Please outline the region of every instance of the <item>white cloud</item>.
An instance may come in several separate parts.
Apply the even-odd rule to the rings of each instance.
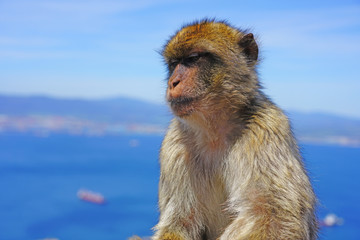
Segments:
[[[75,98],[96,99],[120,96],[125,96],[160,103],[164,101],[165,85],[161,79],[153,78],[142,79],[130,78],[118,78],[82,76],[78,78],[76,77],[63,75],[59,76],[50,76],[39,76],[35,77],[31,76],[24,80],[20,81],[18,77],[9,77],[5,79],[1,79],[1,94],[14,94],[27,95],[30,93],[33,95],[48,95],[65,98]],[[20,84],[22,88],[18,88]]]
[[[17,20],[35,19],[39,20],[59,18],[59,20],[65,16],[77,19],[82,18],[84,19],[98,16],[142,9],[154,5],[159,4],[160,1],[140,0],[134,1],[96,0],[78,0],[74,1],[70,0],[59,0],[55,1],[37,0],[32,1],[20,0],[6,1],[2,3],[0,20],[12,20],[19,19]],[[61,19],[66,21],[70,19]],[[17,18],[21,15],[21,19]]]
[[[86,15],[90,15],[109,14],[140,9],[148,6],[155,3],[152,1],[116,1],[107,0],[103,1],[45,1],[41,2],[41,4],[45,9],[56,12],[61,13],[61,12],[65,13],[69,13],[76,14],[83,13]]]
[[[265,92],[278,104],[283,108],[288,109],[294,109],[304,111],[320,111],[340,114],[360,118],[360,110],[358,107],[357,99],[360,92],[360,81],[350,81],[344,82],[339,81],[335,82],[325,82],[303,81],[294,82],[286,81],[274,81],[265,83]]]
[[[70,51],[63,51],[57,50],[45,51],[13,50],[0,50],[0,60],[39,60],[39,59],[43,60],[47,60],[52,59],[50,60],[59,59],[76,59],[80,57],[85,59],[87,54],[85,54],[80,52]]]
[[[260,38],[265,47],[270,48],[289,48],[305,52],[307,54],[310,52],[345,54],[351,54],[360,53],[360,35],[357,30],[360,26],[360,6],[350,6],[338,8],[326,8],[306,10],[278,11],[273,11],[262,13],[262,18],[254,23],[260,28],[261,34]]]
[[[25,37],[16,37],[4,36],[0,36],[0,46],[7,47],[16,47],[20,46],[23,47],[25,46],[30,47],[37,46],[46,47],[50,47],[58,45],[63,43],[63,41],[56,39],[45,37],[37,37],[33,36],[24,38]]]
[[[162,0],[153,1],[149,0],[126,1],[106,0],[103,1],[99,0],[58,0],[54,1],[38,0],[31,1],[23,0],[16,0],[12,1],[5,1],[1,3],[0,12],[0,25],[11,26],[20,29],[24,32],[33,32],[33,35],[42,31],[46,31],[55,33],[59,33],[63,31],[68,32],[72,31],[76,33],[92,33],[101,32],[102,28],[110,24],[114,24],[115,20],[113,17],[116,17],[119,23],[119,14],[129,12],[135,11],[159,4]]]

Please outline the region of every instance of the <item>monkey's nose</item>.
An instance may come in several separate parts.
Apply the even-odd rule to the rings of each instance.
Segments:
[[[171,82],[171,84],[170,88],[173,89],[180,83],[180,80],[175,79],[175,80]]]
[[[168,84],[168,96],[171,98],[176,98],[181,96],[184,90],[184,84],[182,84],[182,80],[180,78],[176,77],[176,78],[170,80]]]

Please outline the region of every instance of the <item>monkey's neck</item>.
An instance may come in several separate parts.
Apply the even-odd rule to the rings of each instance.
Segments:
[[[259,91],[246,103],[233,103],[230,105],[226,102],[218,101],[219,104],[205,105],[200,106],[197,110],[190,115],[179,119],[184,128],[184,130],[190,133],[190,135],[194,137],[194,144],[204,144],[210,150],[219,150],[219,148],[224,150],[231,146],[244,132],[251,120],[263,106],[262,103],[270,101]]]
[[[226,110],[222,109],[223,110],[216,113],[208,114],[204,114],[200,112],[193,113],[192,115],[185,118],[181,118],[180,121],[186,131],[190,133],[193,138],[194,144],[200,144],[212,151],[215,151],[223,149],[224,150],[230,145],[234,135],[240,135],[244,126],[235,122],[230,116],[234,116],[234,113],[231,113]]]

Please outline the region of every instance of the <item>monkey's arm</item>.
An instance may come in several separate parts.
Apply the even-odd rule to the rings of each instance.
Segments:
[[[191,181],[191,172],[188,167],[187,163],[189,156],[184,145],[182,143],[178,129],[170,126],[170,129],[163,142],[160,153],[161,171],[159,186],[159,198],[160,218],[159,222],[155,227],[156,232],[153,238],[155,240],[194,240],[199,238],[200,230],[201,226],[197,223],[201,222],[198,218],[199,216],[197,212],[198,207],[197,199]]]
[[[168,177],[176,175],[177,176],[182,176],[174,174],[169,175],[163,172],[162,171],[159,188],[159,198],[160,218],[159,222],[155,227],[156,232],[153,238],[155,240],[189,240],[196,239],[199,231],[195,214],[195,207],[193,207],[195,203],[193,199],[193,191],[189,189],[192,186],[189,186],[185,177],[179,181]],[[179,183],[177,184],[170,184],[170,180]]]
[[[229,158],[228,169],[231,173],[227,182],[230,189],[229,208],[236,217],[223,233],[219,240],[238,240],[242,239],[265,240],[275,239],[279,240],[288,239],[315,239],[313,235],[316,231],[316,221],[313,213],[315,201],[314,194],[307,175],[303,167],[296,143],[292,135],[286,119],[274,121],[268,117],[265,121],[260,121],[250,124],[248,132],[243,136],[242,141],[235,146],[234,153],[242,152],[241,156],[233,156]],[[281,116],[280,112],[275,115]]]

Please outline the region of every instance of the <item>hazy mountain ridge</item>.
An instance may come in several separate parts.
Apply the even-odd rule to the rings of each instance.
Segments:
[[[287,114],[292,124],[293,129],[296,137],[302,141],[314,143],[338,144],[343,145],[351,146],[360,147],[360,119],[346,117],[332,114],[324,113],[306,113],[295,111],[288,111]]]
[[[165,105],[150,103],[135,99],[119,97],[100,100],[67,99],[63,99],[40,96],[21,97],[19,96],[10,96],[0,95],[0,114],[15,116],[38,115],[68,116],[96,121],[134,123],[165,124],[170,117],[170,114]]]
[[[37,96],[28,97],[0,95],[0,131],[28,131],[38,133],[65,132],[65,133],[98,135],[109,134],[117,134],[125,132],[154,133],[164,133],[168,123],[172,117],[168,107],[164,104],[155,104],[135,99],[125,98],[123,97],[99,100],[65,99]],[[323,113],[303,113],[295,111],[286,111],[291,121],[296,137],[302,141],[317,143],[330,143],[356,146],[360,146],[360,119],[356,119]]]

